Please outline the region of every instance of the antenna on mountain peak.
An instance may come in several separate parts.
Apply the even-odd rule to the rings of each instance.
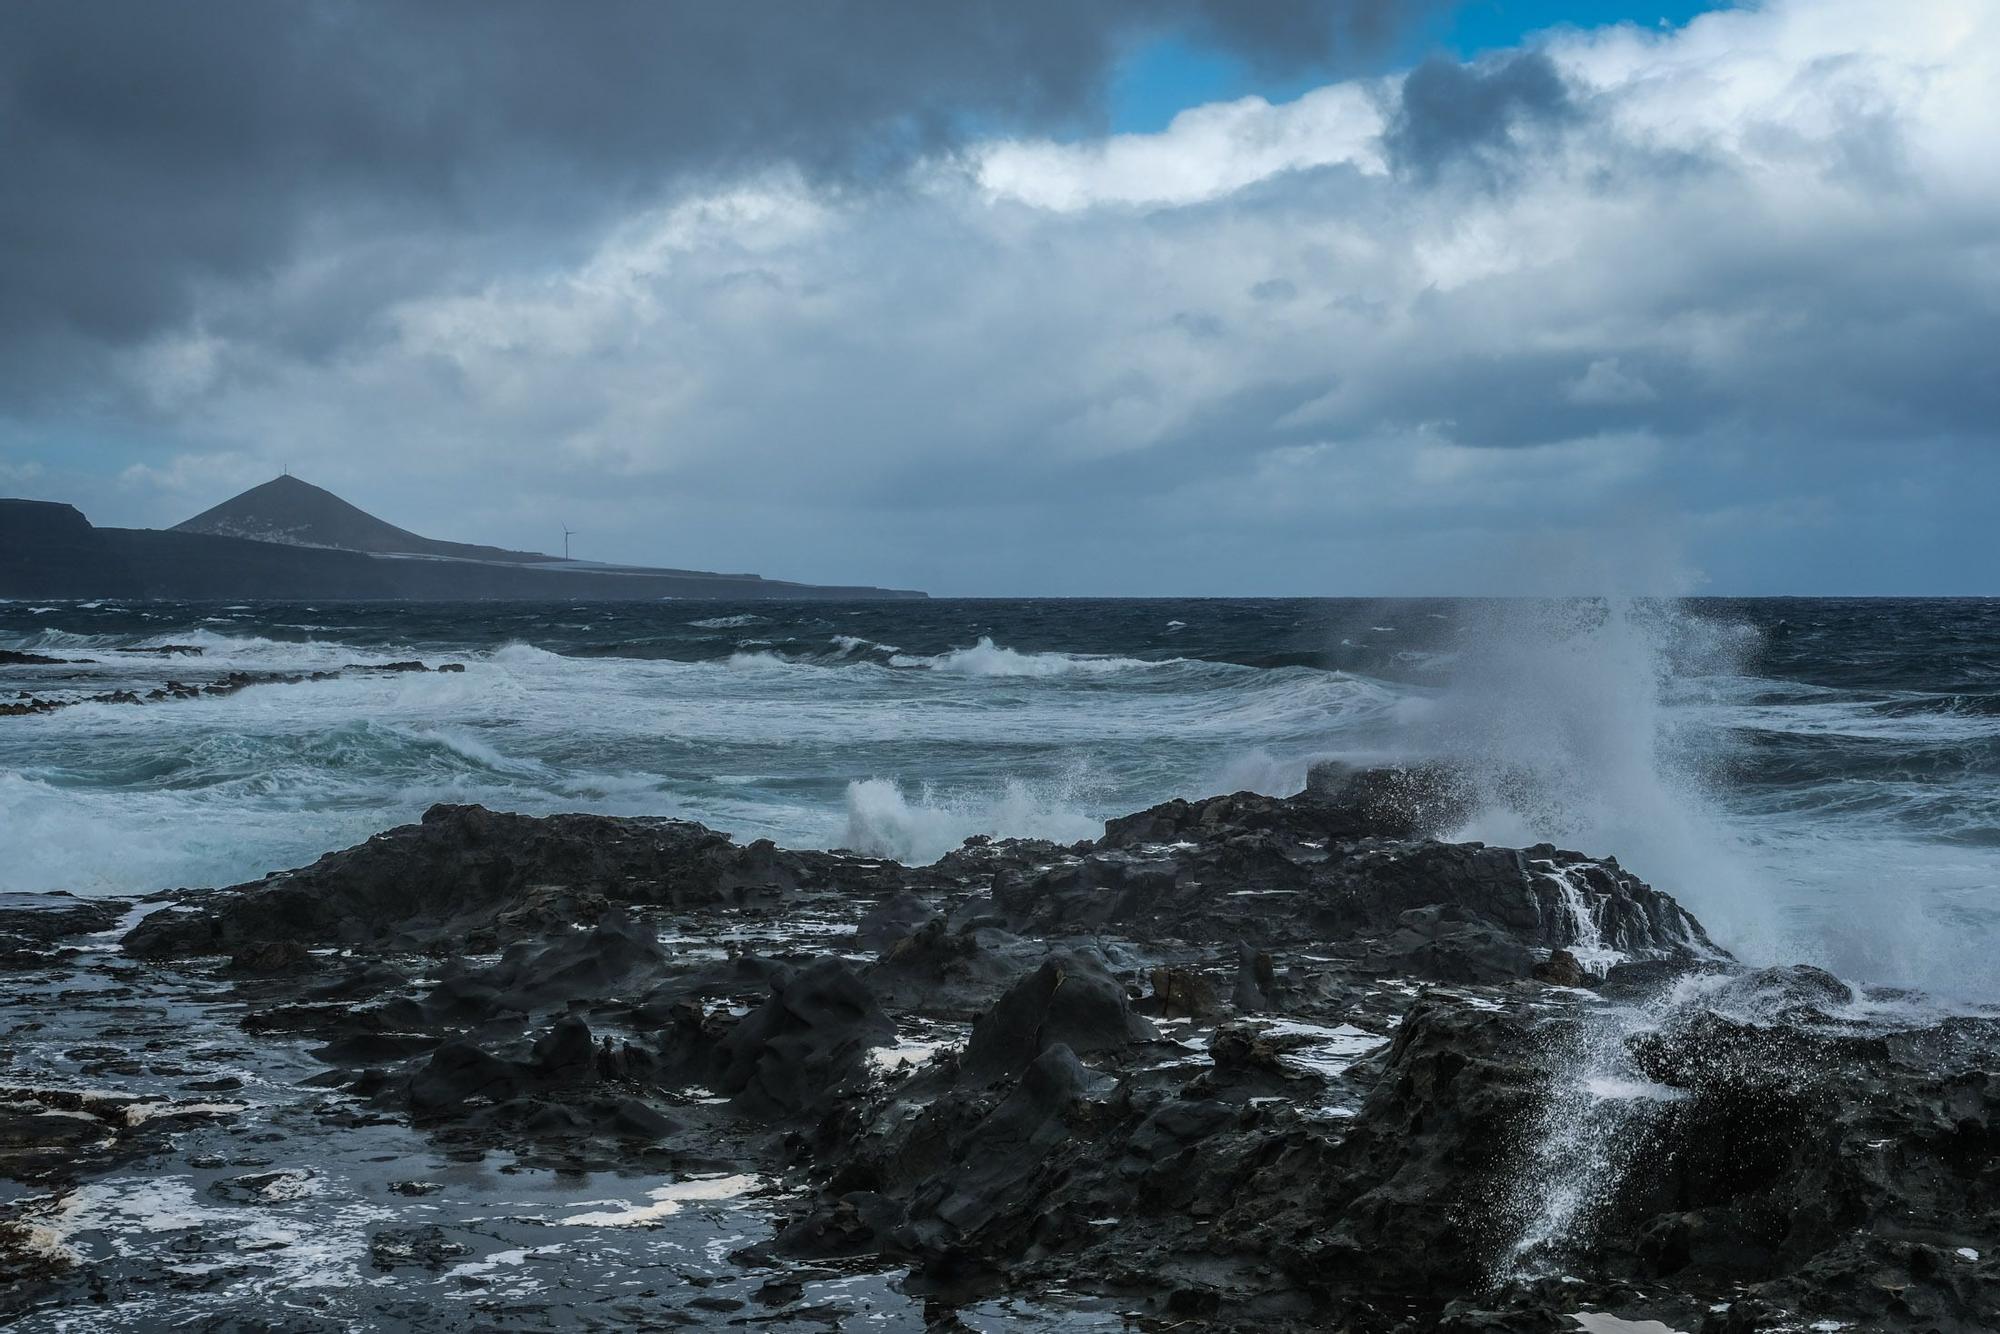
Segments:
[[[575,530],[570,529],[566,523],[562,523],[562,528],[564,540],[564,553],[563,557],[566,561],[570,559],[570,548],[569,541]]]

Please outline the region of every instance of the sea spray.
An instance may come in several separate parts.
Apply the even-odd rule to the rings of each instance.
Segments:
[[[1037,782],[1009,777],[996,792],[946,794],[933,784],[920,785],[913,799],[895,782],[878,778],[853,782],[848,785],[846,833],[840,844],[848,849],[916,865],[935,861],[973,835],[1039,838],[1066,843],[1095,838],[1103,833],[1103,821],[1086,813],[1083,805],[1092,782],[1088,769],[1078,764],[1052,780]]]
[[[1465,618],[1461,653],[1448,686],[1412,718],[1411,735],[1418,749],[1465,766],[1480,798],[1478,812],[1455,836],[1514,846],[1546,841],[1612,856],[1689,905],[1713,932],[1752,958],[1775,954],[1780,944],[1751,860],[1718,810],[1713,794],[1718,762],[1714,730],[1698,726],[1680,706],[1706,679],[1735,672],[1758,641],[1749,629],[1692,614],[1679,601],[1644,598],[1503,600],[1474,606]]]
[[[1879,894],[1842,892],[1843,913],[1806,915],[1781,901],[1770,849],[1754,846],[1722,807],[1735,736],[1707,715],[1717,697],[1739,687],[1762,641],[1741,625],[1693,614],[1682,603],[1646,598],[1491,603],[1466,619],[1465,644],[1450,684],[1416,717],[1423,750],[1464,764],[1480,796],[1480,809],[1456,836],[1518,846],[1546,839],[1607,853],[1686,903],[1725,946],[1752,963],[1787,958],[1860,969],[1860,976],[1927,983],[1945,992],[1994,994],[1991,964],[1980,984],[1964,942],[1943,941],[1918,904]],[[1590,1250],[1597,1228],[1646,1152],[1650,1126],[1687,1095],[1649,1079],[1632,1057],[1632,1041],[1716,1002],[1720,980],[1695,977],[1641,1005],[1600,1002],[1549,1028],[1548,1087],[1519,1140],[1520,1161],[1507,1211],[1520,1228],[1499,1258],[1496,1281],[1547,1279]],[[1604,951],[1587,903],[1562,876],[1552,876],[1577,924],[1580,962],[1596,974],[1617,960]],[[1854,834],[1824,827],[1805,877],[1824,887],[1838,874]]]
[[[1681,1076],[1686,1088],[1659,1082],[1660,1053],[1703,1038],[1718,1019],[1727,1031],[1763,1035],[1738,1049],[1709,1053],[1728,1081],[1762,1080],[1779,1089],[1808,1088],[1821,1073],[1824,1050],[1787,1043],[1784,1035],[1816,1030],[1863,1049],[1892,1034],[1927,1028],[1963,1011],[1948,998],[1851,986],[1822,969],[1796,966],[1745,971],[1726,967],[1692,969],[1639,999],[1595,998],[1541,1024],[1546,1087],[1514,1144],[1519,1164],[1498,1213],[1516,1229],[1497,1257],[1493,1278],[1498,1285],[1555,1277],[1576,1264],[1588,1265],[1600,1230],[1616,1210],[1657,1187],[1647,1172],[1669,1177],[1680,1170],[1660,1134],[1689,1098],[1738,1096]]]
[[[1450,684],[1415,717],[1421,748],[1464,767],[1477,794],[1478,812],[1455,836],[1513,846],[1547,841],[1620,858],[1622,863],[1687,903],[1710,928],[1740,951],[1774,947],[1770,900],[1713,801],[1713,732],[1691,726],[1679,706],[1705,679],[1737,672],[1757,640],[1742,628],[1690,614],[1678,600],[1581,597],[1487,603],[1468,615]],[[1588,1251],[1597,1221],[1614,1199],[1645,1139],[1645,1125],[1681,1094],[1650,1081],[1631,1059],[1629,1040],[1660,1020],[1644,1008],[1604,1003],[1549,1028],[1549,1084],[1519,1143],[1521,1162],[1507,1212],[1521,1227],[1498,1261],[1497,1281],[1561,1274],[1566,1258]],[[1587,971],[1600,976],[1621,957],[1606,947],[1589,901],[1564,869],[1542,863],[1536,873],[1553,884],[1572,919],[1578,958]]]
[[[1648,1079],[1632,1059],[1628,1040],[1658,1024],[1658,1017],[1643,1007],[1619,1005],[1584,1006],[1564,1021],[1547,1027],[1550,1079],[1536,1111],[1522,1131],[1517,1147],[1520,1161],[1503,1214],[1518,1221],[1519,1230],[1499,1256],[1494,1276],[1497,1283],[1562,1274],[1570,1260],[1589,1251],[1597,1226],[1617,1194],[1644,1143],[1646,1123],[1686,1095]]]
[[[1466,765],[1482,798],[1478,813],[1455,834],[1506,846],[1544,841],[1610,855],[1689,906],[1719,942],[1750,963],[1805,960],[1857,980],[1917,987],[1972,1002],[2000,1000],[2000,970],[1991,963],[2000,928],[1995,912],[1994,806],[1990,783],[1967,784],[1965,774],[1992,769],[1992,733],[1964,725],[1992,694],[1967,695],[1964,678],[1982,669],[1946,658],[1926,668],[1954,687],[1948,695],[1908,692],[1890,700],[1773,678],[1773,642],[1749,623],[1671,598],[1588,598],[1468,604],[1451,680],[1441,691],[1409,695],[1400,712],[1403,751]],[[1837,672],[1781,640],[1789,671]],[[1898,680],[1913,677],[1905,649],[1886,642],[1872,653],[1893,656]]]

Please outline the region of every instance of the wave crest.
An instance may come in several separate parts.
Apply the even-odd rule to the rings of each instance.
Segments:
[[[1146,671],[1180,663],[1181,659],[1154,661],[1129,658],[1061,653],[1025,653],[996,643],[990,636],[980,636],[973,646],[930,656],[899,655],[891,659],[891,665],[975,677],[1037,678],[1076,675],[1110,675],[1133,671]]]
[[[849,782],[846,794],[847,818],[845,844],[850,850],[916,865],[934,862],[974,835],[1039,838],[1065,843],[1097,838],[1103,831],[1102,820],[1085,812],[1080,801],[1081,777],[1073,775],[1048,783],[1034,783],[1016,778],[1007,779],[997,794],[942,796],[926,784],[913,799],[895,781],[879,778]]]

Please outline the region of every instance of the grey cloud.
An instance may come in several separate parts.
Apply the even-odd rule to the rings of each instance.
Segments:
[[[1393,164],[1420,177],[1433,177],[1455,161],[1472,161],[1494,171],[1511,146],[1517,126],[1557,125],[1575,118],[1579,113],[1558,69],[1545,53],[1525,50],[1499,60],[1466,64],[1436,56],[1406,75],[1385,141]]]
[[[325,351],[369,317],[395,288],[364,273],[252,309],[224,301],[234,286],[261,284],[307,246],[393,236],[410,248],[379,263],[441,276],[477,268],[480,246],[559,265],[563,246],[588,245],[591,227],[678,181],[794,162],[827,187],[887,182],[912,160],[1001,125],[1041,131],[1090,122],[1112,65],[1134,40],[1181,31],[1222,43],[1258,64],[1295,73],[1327,65],[1345,45],[1385,32],[1397,8],[1384,0],[1166,0],[1018,0],[939,4],[908,0],[817,0],[808,4],[676,4],[618,0],[571,6],[536,0],[305,0],[209,0],[191,5],[105,0],[89,4],[19,4],[0,11],[0,148],[9,180],[0,197],[0,345],[50,375],[83,344],[127,345],[218,304],[227,318],[271,320],[290,351]]]
[[[1341,588],[1466,589],[1509,536],[1556,521],[1622,538],[1618,506],[1638,499],[1688,511],[1701,563],[1724,589],[1989,590],[2000,575],[1983,508],[2000,480],[2000,380],[1989,367],[2000,324],[1988,260],[2000,235],[1991,174],[1931,168],[1891,193],[1848,166],[1848,121],[1817,117],[1810,67],[1777,96],[1728,85],[1751,42],[1711,57],[1672,46],[1624,85],[1556,95],[1507,61],[1447,69],[1440,85],[1464,89],[1466,117],[1441,113],[1415,75],[1392,116],[1396,171],[1342,164],[1289,170],[1197,204],[1053,209],[993,200],[958,172],[924,172],[919,189],[892,189],[894,152],[856,161],[883,122],[853,121],[792,153],[817,180],[768,192],[777,221],[730,223],[733,191],[692,225],[677,210],[625,209],[668,173],[696,188],[740,164],[729,152],[545,148],[533,161],[444,139],[441,178],[359,157],[349,192],[304,180],[299,235],[347,227],[388,239],[311,274],[298,236],[278,236],[262,267],[200,274],[205,322],[230,321],[211,380],[92,475],[66,453],[119,448],[58,414],[39,445],[0,412],[0,462],[39,455],[49,472],[8,484],[80,502],[100,521],[175,522],[284,461],[363,503],[462,539],[522,545],[556,497],[605,558],[720,565],[966,592],[1270,592]],[[1879,98],[1894,132],[1938,151],[1937,123],[1984,123],[1991,84],[1961,79],[1947,104],[1905,99],[1894,67]],[[187,479],[171,488],[116,478],[139,458]],[[578,197],[499,202],[564,174]],[[399,316],[343,347],[340,334],[400,298]],[[632,229],[600,248],[599,213]],[[743,167],[771,160],[744,137]]]
[[[1347,0],[1343,3],[1246,3],[1242,0],[1197,0],[1195,24],[1210,39],[1251,59],[1264,70],[1281,76],[1312,65],[1327,51],[1364,50],[1381,46],[1432,11],[1450,7],[1450,0]]]
[[[1190,338],[1199,341],[1217,341],[1225,338],[1227,327],[1222,318],[1212,312],[1182,311],[1171,316],[1170,323]]]
[[[1411,429],[1425,423],[1435,424],[1460,443],[1488,448],[1524,448],[1614,432],[1641,430],[1658,437],[1684,437],[1731,415],[1734,406],[1712,385],[1703,383],[1674,358],[1642,347],[1617,358],[1624,378],[1649,386],[1650,397],[1574,393],[1600,356],[1505,345],[1471,330],[1478,317],[1473,312],[1438,309],[1422,325],[1433,345],[1427,349],[1401,345],[1375,362],[1371,376],[1346,381],[1334,397],[1300,414],[1299,425],[1310,431],[1341,436]],[[1469,327],[1458,346],[1443,337],[1457,319]]]

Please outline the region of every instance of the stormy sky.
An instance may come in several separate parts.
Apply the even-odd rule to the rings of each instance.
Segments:
[[[810,5],[206,0],[189,6],[98,0],[0,9],[0,493],[74,501],[98,523],[171,524],[285,468],[433,537],[549,549],[567,521],[583,556],[983,594],[1382,594],[1526,591],[2000,593],[2000,151],[2000,8],[1985,0],[1773,0],[1743,7],[1546,0],[1011,0],[1007,3],[819,0]]]

